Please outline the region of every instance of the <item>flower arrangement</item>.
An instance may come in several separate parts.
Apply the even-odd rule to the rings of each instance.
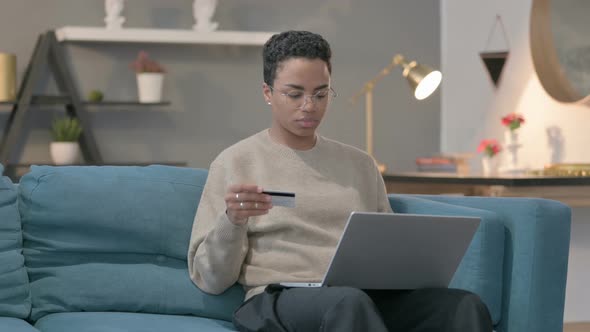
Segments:
[[[477,149],[477,152],[483,153],[488,157],[493,157],[499,153],[502,149],[499,143],[494,139],[485,139],[480,142],[480,143]]]
[[[149,58],[148,53],[144,51],[140,51],[137,56],[137,57],[131,64],[131,68],[137,73],[164,73],[165,71],[162,65],[156,61]]]
[[[516,113],[511,113],[501,118],[502,124],[507,127],[510,131],[514,131],[520,127],[525,121],[524,117],[520,114]]]

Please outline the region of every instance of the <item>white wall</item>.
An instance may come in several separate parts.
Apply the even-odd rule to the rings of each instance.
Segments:
[[[546,127],[557,126],[562,130],[563,140],[562,162],[590,162],[590,150],[586,148],[590,133],[587,128],[590,121],[590,107],[582,105],[567,105],[556,102],[544,91],[534,70],[530,52],[529,33],[529,19],[532,0],[498,0],[494,1],[472,0],[443,0],[441,4],[441,66],[445,76],[441,96],[441,151],[446,152],[474,152],[479,141],[484,138],[495,138],[502,142],[503,129],[499,118],[512,111],[525,115],[526,121],[520,132],[523,147],[519,156],[520,167],[540,168],[551,161],[552,151],[549,147],[546,132]],[[586,286],[590,280],[590,209],[574,209],[565,314],[565,321],[590,321],[590,288]],[[504,70],[502,81],[496,90],[494,88],[479,57],[479,52],[503,49],[508,43],[510,54]],[[501,15],[508,37],[507,43],[500,28],[492,29],[497,14]],[[492,37],[488,49],[486,43],[491,33]]]

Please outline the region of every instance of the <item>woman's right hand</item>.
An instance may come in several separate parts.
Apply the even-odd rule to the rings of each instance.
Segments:
[[[272,207],[271,200],[271,196],[266,194],[262,193],[263,189],[257,185],[237,184],[229,187],[225,196],[226,208],[226,214],[231,222],[236,225],[243,225],[247,223],[249,217],[263,215],[267,214]]]

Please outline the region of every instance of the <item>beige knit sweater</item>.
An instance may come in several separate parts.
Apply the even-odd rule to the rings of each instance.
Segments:
[[[282,282],[318,282],[322,280],[349,215],[353,211],[391,212],[383,180],[372,158],[359,149],[319,136],[313,149],[303,151],[293,150],[272,140],[266,129],[224,150],[211,164],[208,177],[194,221],[188,255],[189,276],[199,288],[208,293],[220,294],[237,281],[245,287],[248,298],[263,291],[267,284]],[[230,184],[256,184],[266,190],[288,191],[296,193],[296,208],[274,206],[267,215],[250,218],[246,225],[238,226],[231,223],[225,213],[226,208],[224,196]]]

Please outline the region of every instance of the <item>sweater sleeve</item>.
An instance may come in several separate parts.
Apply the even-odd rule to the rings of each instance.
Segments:
[[[226,214],[226,207],[224,199],[225,193],[229,184],[223,166],[216,160],[211,165],[208,176],[193,224],[188,255],[188,267],[191,280],[203,291],[212,294],[220,294],[234,284],[238,279],[243,261],[248,248],[247,225],[238,226],[230,222]]]

